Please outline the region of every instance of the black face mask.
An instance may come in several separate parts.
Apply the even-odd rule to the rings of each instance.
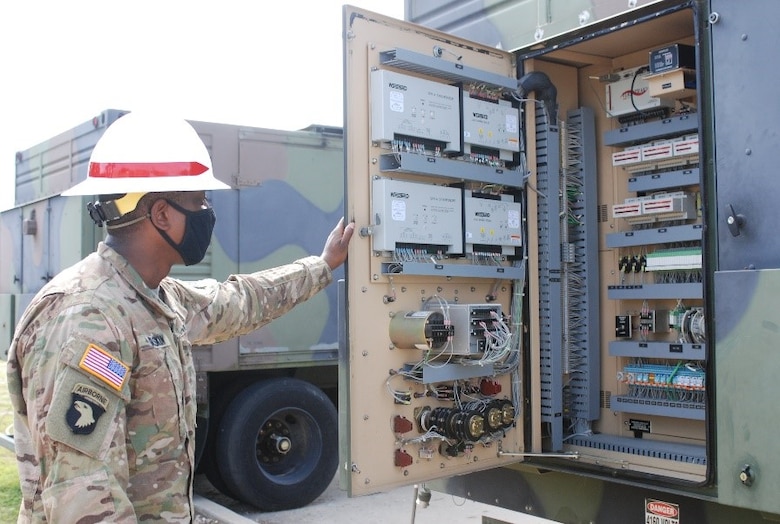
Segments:
[[[180,254],[185,265],[189,266],[199,263],[204,257],[210,242],[213,229],[216,221],[216,217],[212,208],[203,209],[196,211],[191,211],[184,208],[171,201],[166,200],[173,208],[184,214],[186,218],[184,234],[181,243],[177,244],[163,231],[157,228],[162,237]]]

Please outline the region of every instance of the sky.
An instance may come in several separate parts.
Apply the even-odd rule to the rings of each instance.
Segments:
[[[304,0],[294,1],[242,0],[25,0],[0,3],[0,210],[13,206],[15,152],[25,150],[92,118],[105,109],[133,110],[162,108],[188,119],[288,130],[300,129],[311,124],[342,125],[342,7],[344,3],[401,19],[404,15],[404,0]]]

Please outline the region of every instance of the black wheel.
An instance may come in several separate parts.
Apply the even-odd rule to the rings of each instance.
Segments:
[[[245,380],[237,379],[225,384],[214,387],[219,391],[210,400],[210,404],[207,428],[207,434],[200,459],[197,463],[198,472],[205,474],[212,486],[222,493],[232,498],[237,498],[224,481],[218,466],[218,460],[216,450],[216,444],[219,429],[224,414],[231,400],[249,384],[253,383]],[[197,429],[202,431],[196,433],[196,439],[200,437],[203,432],[199,425]]]
[[[232,401],[222,419],[218,433],[216,451],[217,463],[222,479],[235,498],[266,511],[277,511],[305,506],[319,496],[333,479],[338,463],[337,412],[332,403],[322,391],[308,382],[289,378],[276,378],[250,385]]]

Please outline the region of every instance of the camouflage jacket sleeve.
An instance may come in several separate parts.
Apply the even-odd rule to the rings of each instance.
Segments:
[[[166,279],[160,284],[166,294],[173,293],[176,301],[166,300],[185,321],[188,336],[192,344],[211,344],[251,332],[290,310],[295,306],[307,300],[326,287],[332,280],[332,273],[326,262],[319,256],[310,256],[285,265],[249,274],[237,274],[220,283],[212,279],[195,282],[184,282],[173,279]]]
[[[100,309],[85,305],[73,306],[63,310],[56,306],[57,296],[39,302],[20,324],[27,323],[14,340],[8,363],[9,386],[15,410],[20,416],[15,416],[15,439],[23,498],[19,522],[102,522],[135,521],[135,512],[127,494],[129,474],[125,436],[125,406],[130,396],[126,379],[132,361],[127,348],[119,347],[124,335],[117,332],[114,324]],[[96,355],[110,360],[118,377],[113,384],[95,377],[96,368],[84,362],[91,347]]]

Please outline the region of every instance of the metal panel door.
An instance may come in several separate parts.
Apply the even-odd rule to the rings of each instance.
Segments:
[[[778,42],[776,22],[780,9],[780,3],[772,0],[752,0],[748,2],[732,2],[725,0],[713,0],[711,4],[711,19],[713,78],[716,170],[717,176],[718,258],[720,270],[780,268],[780,243],[774,241],[780,219],[780,187],[777,182],[778,124],[780,120],[780,108],[777,103],[778,72],[776,51]]]
[[[740,2],[712,0],[710,9],[714,109],[717,208],[718,270],[714,277],[716,399],[718,498],[721,503],[773,513],[780,512],[777,487],[780,482],[780,460],[776,451],[777,434],[774,423],[780,416],[780,406],[772,389],[780,370],[777,351],[780,328],[777,299],[780,286],[780,245],[775,239],[780,213],[776,163],[780,114],[776,98],[777,70],[777,44],[776,21],[780,12],[780,3],[775,0],[755,0]]]

